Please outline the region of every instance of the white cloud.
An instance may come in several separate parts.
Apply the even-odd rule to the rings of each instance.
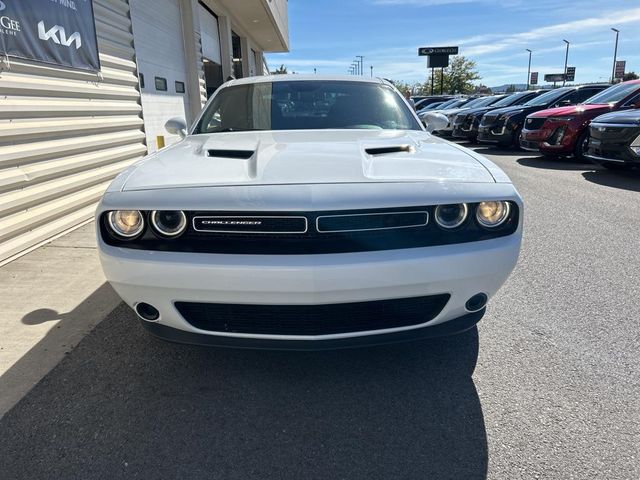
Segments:
[[[560,40],[576,34],[582,34],[608,28],[612,26],[626,24],[640,21],[640,8],[612,12],[606,15],[568,22],[537,28],[527,31],[505,36],[501,40],[485,43],[481,43],[492,39],[497,40],[496,35],[482,36],[476,36],[460,40],[460,45],[468,45],[464,50],[464,54],[470,56],[480,56],[494,53],[517,47],[530,47],[538,40]]]

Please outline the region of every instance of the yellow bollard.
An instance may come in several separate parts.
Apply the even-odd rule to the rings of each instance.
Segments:
[[[156,137],[157,145],[157,149],[159,150],[165,147],[165,138],[163,135],[159,135]]]

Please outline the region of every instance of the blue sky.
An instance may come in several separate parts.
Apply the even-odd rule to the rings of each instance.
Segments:
[[[484,85],[495,86],[508,83],[525,83],[528,57],[527,48],[533,50],[532,71],[539,71],[541,76],[546,73],[561,73],[564,67],[565,39],[571,42],[568,65],[576,67],[576,82],[607,81],[611,73],[615,35],[609,28],[614,27],[621,31],[618,59],[627,60],[627,70],[640,71],[640,0],[289,0],[290,54],[268,54],[270,68],[285,64],[291,72],[312,73],[315,66],[321,74],[345,74],[357,54],[365,56],[365,73],[373,65],[375,75],[405,81],[424,81],[426,77],[426,58],[417,56],[417,47],[460,45],[460,53],[476,61]]]

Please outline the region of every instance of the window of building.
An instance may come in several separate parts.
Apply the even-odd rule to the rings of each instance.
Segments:
[[[175,81],[175,89],[176,93],[185,93],[185,83],[180,81]]]
[[[243,78],[243,71],[242,67],[243,55],[241,44],[241,39],[236,33],[232,31],[232,44],[233,66],[233,73],[235,78]]]
[[[167,91],[167,79],[162,77],[155,77],[155,86],[156,90],[161,91]]]

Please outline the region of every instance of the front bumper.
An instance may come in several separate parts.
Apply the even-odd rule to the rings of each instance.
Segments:
[[[589,142],[588,150],[585,156],[597,164],[605,162],[608,163],[616,163],[640,166],[640,156],[632,152],[628,144],[612,143],[614,142],[604,143],[597,139],[592,138]]]
[[[258,338],[234,338],[211,335],[205,335],[173,328],[159,323],[141,322],[144,328],[155,336],[163,340],[177,343],[206,346],[259,349],[309,351],[326,350],[380,345],[433,338],[457,334],[473,328],[484,316],[486,308],[476,312],[470,313],[442,324],[403,331],[379,334],[374,336],[365,336],[308,342],[304,342],[293,340],[274,340]]]
[[[454,123],[452,133],[453,138],[459,138],[471,140],[476,140],[478,133],[477,126],[478,125],[471,121],[465,120],[461,122]]]
[[[477,140],[482,143],[487,143],[505,146],[511,145],[513,141],[513,132],[505,125],[501,126],[491,125],[480,125],[478,131]]]
[[[471,243],[387,251],[316,255],[230,255],[143,251],[108,246],[99,239],[100,258],[106,277],[123,300],[133,308],[141,302],[153,305],[160,313],[158,323],[147,327],[164,337],[174,329],[184,333],[175,333],[174,340],[192,343],[232,345],[236,343],[260,345],[264,342],[289,348],[295,343],[300,348],[334,348],[338,345],[387,342],[379,335],[392,335],[392,339],[420,337],[448,329],[442,326],[435,330],[429,329],[470,315],[464,304],[473,296],[481,292],[490,297],[496,293],[517,263],[522,233],[520,227],[514,235]],[[182,317],[175,306],[175,302],[193,302],[254,305],[324,305],[417,297],[449,293],[450,299],[436,317],[424,323],[394,328],[311,336],[215,332],[196,328]],[[193,335],[202,336],[195,342]]]

